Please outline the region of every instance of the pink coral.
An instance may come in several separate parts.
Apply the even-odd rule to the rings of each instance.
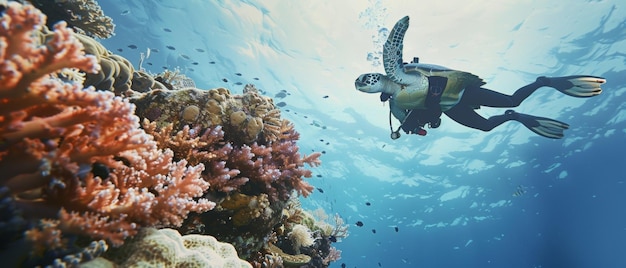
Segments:
[[[211,184],[211,190],[228,193],[237,190],[244,186],[269,195],[271,200],[288,200],[294,190],[299,194],[307,198],[314,188],[302,179],[311,177],[311,171],[304,168],[305,164],[315,167],[322,163],[319,159],[320,153],[314,153],[308,156],[301,156],[296,142],[300,136],[289,121],[283,119],[280,133],[276,140],[266,145],[253,144],[249,146],[245,144],[238,146],[224,140],[224,133],[220,126],[207,129],[201,136],[199,128],[191,129],[187,126],[176,134],[171,134],[173,128],[172,124],[158,131],[156,123],[144,124],[146,131],[155,136],[160,148],[171,148],[175,153],[175,159],[187,159],[193,164],[203,163],[206,169],[202,176]]]
[[[62,22],[55,25],[54,36],[42,46],[34,37],[46,18],[33,6],[10,2],[0,20],[0,120],[0,185],[8,188],[27,217],[49,217],[53,219],[41,221],[40,227],[28,231],[26,236],[35,242],[42,242],[51,247],[63,246],[58,231],[106,239],[114,245],[121,245],[124,239],[135,234],[140,226],[180,226],[189,212],[202,212],[212,209],[215,204],[204,199],[197,200],[210,185],[201,178],[203,165],[188,166],[186,161],[173,162],[173,152],[159,150],[154,139],[139,127],[139,120],[134,114],[134,106],[110,92],[99,92],[91,88],[83,89],[81,83],[66,83],[52,75],[64,68],[77,68],[89,72],[97,72],[99,68],[95,57],[84,54],[82,45]]]

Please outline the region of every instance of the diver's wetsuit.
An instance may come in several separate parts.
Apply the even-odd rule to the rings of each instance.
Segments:
[[[489,131],[501,124],[507,121],[515,119],[515,115],[506,113],[502,115],[493,116],[487,119],[483,117],[474,111],[474,107],[481,106],[501,108],[508,107],[517,107],[524,100],[531,95],[534,91],[543,86],[547,86],[548,83],[542,79],[538,80],[519,89],[512,95],[508,95],[484,88],[467,88],[458,104],[452,108],[444,112],[448,117],[461,124],[473,128],[485,131]]]
[[[455,121],[465,126],[485,131],[489,131],[501,124],[505,122],[516,118],[516,114],[510,113],[506,113],[502,115],[493,116],[487,119],[475,112],[475,108],[481,106],[501,108],[506,107],[516,107],[536,90],[541,87],[549,85],[547,79],[538,78],[540,79],[519,89],[512,95],[507,95],[488,89],[480,87],[466,88],[458,104],[443,113]],[[425,110],[414,109],[403,122],[402,129],[408,133],[417,133],[416,130],[423,126],[434,122],[438,122],[441,112],[440,108],[435,108],[432,106]]]

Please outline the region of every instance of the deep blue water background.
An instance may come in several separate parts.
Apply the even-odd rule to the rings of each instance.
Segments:
[[[275,102],[285,101],[282,116],[294,122],[301,136],[301,152],[324,151],[322,167],[313,169],[315,176],[308,181],[323,190],[302,201],[311,210],[322,206],[328,213],[339,213],[350,226],[350,235],[335,246],[343,251],[342,258],[331,267],[369,267],[626,267],[626,154],[626,42],[626,11],[621,1],[565,1],[551,4],[538,2],[518,3],[494,2],[481,8],[469,3],[453,1],[454,12],[429,6],[437,3],[411,3],[418,7],[406,7],[410,1],[323,1],[319,3],[300,1],[128,1],[112,0],[99,3],[117,25],[115,37],[101,41],[106,47],[138,64],[139,54],[149,48],[158,48],[142,67],[154,73],[178,67],[204,89],[225,87],[236,93],[243,87],[235,83],[254,83],[271,97],[284,90],[288,97],[275,98]],[[434,63],[474,72],[484,78],[490,88],[508,93],[541,75],[593,74],[607,78],[603,95],[580,101],[549,90],[540,90],[525,102],[520,111],[555,118],[571,124],[564,140],[550,140],[539,137],[515,123],[509,123],[489,133],[463,128],[445,118],[440,129],[430,131],[426,137],[405,136],[393,142],[388,138],[387,107],[378,103],[375,96],[368,96],[354,90],[352,82],[361,73],[382,70],[366,55],[379,53],[380,34],[406,13],[413,19],[404,48]],[[464,37],[464,24],[475,24],[474,39]],[[520,184],[528,192],[518,197],[511,196]],[[355,221],[363,221],[364,227],[356,227]],[[140,49],[128,49],[132,43]]]

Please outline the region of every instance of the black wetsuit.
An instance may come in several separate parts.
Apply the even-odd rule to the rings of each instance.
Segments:
[[[516,119],[515,114],[507,113],[501,115],[493,116],[487,119],[476,113],[475,109],[481,106],[503,108],[508,108],[517,106],[537,89],[548,84],[547,79],[538,79],[538,80],[519,89],[512,95],[508,95],[480,87],[466,88],[458,104],[443,113],[455,121],[465,126],[485,131],[489,131],[501,124],[507,121]],[[406,133],[416,133],[428,123],[432,128],[437,127],[440,120],[441,110],[435,97],[431,97],[429,93],[429,98],[434,99],[431,103],[427,100],[427,109],[418,109],[412,110],[403,123],[402,128]],[[431,91],[429,86],[429,92]]]

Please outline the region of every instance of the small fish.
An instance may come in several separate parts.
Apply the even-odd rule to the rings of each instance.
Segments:
[[[381,267],[382,267],[382,265],[379,261],[378,263],[378,266]]]
[[[520,185],[518,185],[516,189],[513,193],[512,196],[514,197],[518,197],[523,195],[528,191],[526,191],[524,186]]]
[[[342,268],[346,268],[346,264],[344,263],[342,263],[341,266]]]
[[[235,73],[235,75],[239,76],[243,76],[242,75],[241,73]]]
[[[130,14],[130,10],[125,10],[123,11],[122,11],[120,15],[122,15],[122,16]]]
[[[227,82],[229,81],[225,78],[223,78],[222,80],[223,82]]]
[[[330,96],[326,95],[324,96],[322,97],[324,98],[328,98]]]
[[[356,224],[358,227],[362,227],[364,225],[362,221],[357,221]]]
[[[337,240],[336,236],[332,235],[330,237],[329,235],[329,240],[334,243],[338,242],[337,241]]]
[[[276,105],[276,106],[281,107],[282,107],[286,106],[286,103],[284,102],[278,102]]]
[[[184,54],[180,54],[181,57],[185,59],[190,60],[190,57]]]
[[[171,50],[175,50],[176,48],[172,46],[167,46],[165,47]]]
[[[212,64],[215,64],[215,61],[211,61],[208,63]]]
[[[372,229],[372,233],[376,234],[376,230],[374,229]]]
[[[280,93],[275,94],[275,98],[285,98],[286,96],[287,95],[283,92],[278,92]]]
[[[326,141],[325,145],[329,145],[331,143],[327,142]]]
[[[371,203],[369,202],[364,203],[367,205],[365,206],[371,206]]]
[[[172,32],[172,30],[168,28],[163,28],[163,31],[168,32]]]
[[[159,51],[159,49],[155,48],[150,48],[151,52],[158,53]]]
[[[317,175],[318,178],[323,176],[320,174]]]
[[[202,53],[206,51],[205,50],[198,48],[194,49],[198,52]]]
[[[150,62],[145,63],[150,66],[154,65]]]
[[[324,142],[324,140],[322,139],[318,140],[321,142]]]
[[[324,190],[323,189],[318,187],[319,188],[315,188],[321,193],[324,193]]]
[[[252,78],[255,80],[259,80],[259,78],[255,77],[256,78]]]
[[[123,52],[123,49],[122,48],[118,48],[117,51],[119,52]]]
[[[186,68],[190,71],[193,71],[191,72],[196,71],[192,68],[188,68],[190,67]]]
[[[168,67],[166,66],[162,66],[163,69],[168,69]]]
[[[193,62],[192,65],[198,65],[200,63],[197,62]]]
[[[322,154],[326,154],[326,151],[321,151]]]
[[[235,85],[241,85],[244,83],[240,82],[236,82]]]
[[[399,231],[399,228],[396,226],[395,228],[394,226],[395,232],[397,232]]]
[[[137,49],[137,46],[133,44],[129,45],[128,44],[128,48],[133,49]]]

